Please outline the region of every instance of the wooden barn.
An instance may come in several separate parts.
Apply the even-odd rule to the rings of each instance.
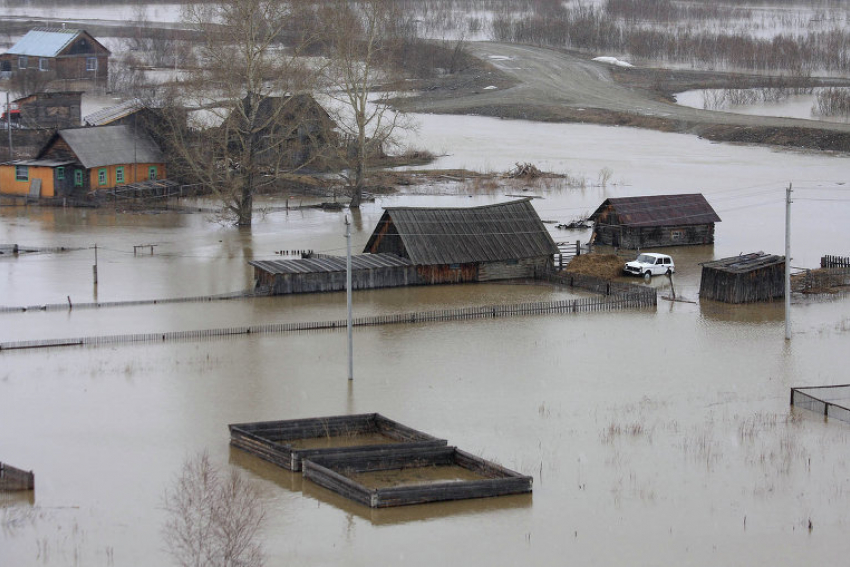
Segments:
[[[34,72],[52,80],[75,81],[90,81],[96,84],[105,85],[108,75],[109,50],[84,30],[51,28],[35,28],[30,31],[5,53],[0,56],[0,70],[6,76],[14,77],[19,73]]]
[[[774,299],[784,297],[784,285],[785,257],[760,252],[726,258],[702,264],[702,270],[699,295],[703,299],[709,299],[734,304],[770,301]]]
[[[606,199],[589,218],[594,224],[591,240],[593,244],[611,246],[627,249],[637,249],[672,246],[714,244],[715,223],[722,221],[702,194],[679,194],[613,198]]]
[[[529,198],[500,204],[467,208],[427,208],[397,207],[387,208],[364,249],[368,253],[390,253],[410,260],[416,267],[418,278],[422,284],[477,282],[534,277],[553,270],[553,256],[559,252],[557,246],[533,207]]]

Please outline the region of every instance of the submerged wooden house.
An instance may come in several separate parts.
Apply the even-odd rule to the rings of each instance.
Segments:
[[[734,304],[770,301],[784,296],[785,257],[759,252],[726,258],[702,264],[702,270],[699,297]]]
[[[714,244],[715,223],[722,221],[702,194],[679,194],[613,198],[606,199],[589,218],[593,223],[592,243],[628,249],[638,249],[656,247]]]
[[[552,270],[557,246],[533,207],[529,198],[500,204],[466,208],[429,208],[397,207],[387,208],[364,249],[368,253],[390,253],[409,260],[415,265],[419,283],[426,284],[477,282],[534,277]]]

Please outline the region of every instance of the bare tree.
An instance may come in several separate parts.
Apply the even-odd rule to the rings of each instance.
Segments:
[[[344,135],[342,157],[349,165],[348,183],[351,189],[351,208],[359,207],[366,181],[370,160],[382,154],[386,144],[390,143],[397,127],[410,127],[404,114],[390,109],[390,92],[376,90],[389,80],[381,65],[389,60],[388,52],[402,25],[403,20],[398,3],[391,0],[331,0],[325,7],[320,20],[324,23],[330,63],[326,68],[326,78],[330,86],[330,96],[338,102],[335,118]]]
[[[261,567],[264,563],[264,557],[257,539],[264,517],[263,506],[255,490],[236,470],[224,474],[211,464],[208,454],[202,453],[187,461],[172,487],[166,490],[163,499],[168,518],[162,530],[168,550],[180,567]]]
[[[204,186],[215,193],[222,201],[224,219],[240,226],[250,226],[253,218],[253,196],[260,189],[273,186],[281,177],[310,165],[319,158],[318,141],[314,152],[303,151],[318,127],[315,106],[304,103],[304,96],[313,88],[316,72],[301,55],[312,42],[308,34],[292,34],[299,26],[301,11],[306,9],[302,0],[279,2],[275,0],[234,0],[223,3],[184,3],[184,22],[200,33],[203,42],[196,49],[200,64],[171,90],[158,95],[158,103],[168,107],[198,109],[187,128],[185,111],[165,113],[173,120],[166,120],[167,145],[181,177]],[[309,115],[314,125],[305,127],[303,113]],[[292,37],[298,37],[296,44],[284,42]]]
[[[13,72],[9,81],[8,90],[17,98],[23,98],[35,94],[39,94],[47,91],[51,84],[56,78],[56,71],[43,71],[36,69],[22,69]]]

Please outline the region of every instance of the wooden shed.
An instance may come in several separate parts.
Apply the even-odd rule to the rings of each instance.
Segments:
[[[255,293],[273,295],[341,291],[346,290],[346,257],[324,256],[293,259],[248,262],[254,267],[255,279]],[[415,268],[410,261],[392,254],[365,254],[352,256],[352,289],[357,290],[416,285],[418,282]]]
[[[731,257],[701,264],[702,270],[699,297],[734,304],[770,301],[774,299],[784,297],[784,285],[785,257],[759,252]]]
[[[416,266],[417,278],[423,284],[478,282],[533,277],[553,270],[553,256],[559,252],[557,246],[533,207],[529,198],[500,204],[465,208],[427,208],[397,207],[387,208],[365,247],[367,253],[390,253],[409,260]]]
[[[606,199],[589,218],[594,224],[591,243],[629,249],[672,246],[713,244],[715,223],[722,221],[702,194],[679,194],[613,198]]]
[[[44,28],[33,28],[5,53],[0,56],[0,71],[13,77],[18,73],[35,72],[58,80],[71,81],[90,81],[100,85],[105,85],[108,77],[108,63],[110,51],[84,30],[76,29]]]

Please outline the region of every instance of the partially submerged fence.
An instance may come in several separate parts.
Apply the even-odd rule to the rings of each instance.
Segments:
[[[656,294],[641,291],[615,295],[555,301],[522,303],[516,304],[478,306],[450,309],[381,315],[353,318],[354,327],[497,318],[519,316],[596,312],[655,307],[657,303]],[[0,343],[0,351],[48,347],[193,340],[242,335],[343,329],[347,327],[347,320],[315,322],[299,322],[159,333],[129,334],[8,342]]]
[[[0,462],[0,491],[7,491],[30,490],[34,490],[34,475],[32,471],[25,471]]]
[[[850,384],[843,385],[823,386],[796,388],[791,388],[791,405],[819,413],[826,418],[834,418],[850,423]]]
[[[65,311],[73,309],[87,309],[152,305],[222,301],[255,297],[252,291],[244,291],[206,296],[194,296],[174,298],[117,301],[105,302],[90,302],[72,303],[70,296],[67,302],[63,303],[46,304],[26,306],[0,306],[0,314],[7,313],[50,311]]]

